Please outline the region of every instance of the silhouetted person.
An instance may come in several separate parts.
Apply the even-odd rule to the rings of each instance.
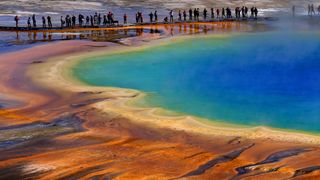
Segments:
[[[46,19],[43,15],[42,17],[42,27],[45,28],[46,28]]]
[[[171,10],[169,14],[170,16],[170,22],[173,23],[174,22],[173,15],[173,11]]]
[[[78,18],[79,26],[82,26],[83,24],[84,16],[81,14],[79,14]]]
[[[76,18],[73,14],[72,19],[72,27],[75,27],[76,23]]]
[[[123,18],[124,22],[124,24],[127,24],[127,14],[124,14]]]
[[[36,24],[36,19],[35,14],[32,15],[33,27],[34,27],[38,26]]]
[[[60,19],[61,27],[62,28],[63,28],[65,23],[65,21],[62,15]]]
[[[211,18],[214,19],[214,10],[215,9],[211,8]]]
[[[90,21],[90,17],[88,15],[86,18],[86,26],[88,26]]]
[[[94,20],[93,16],[90,16],[90,19],[91,27],[95,26],[94,25]]]
[[[107,15],[104,15],[103,18],[103,25],[106,26],[108,22],[107,17]]]
[[[18,28],[19,24],[19,17],[17,16],[15,16],[14,20],[16,24],[16,28]]]
[[[168,23],[168,17],[165,17],[164,19],[164,23]]]
[[[243,5],[241,9],[242,18],[245,18],[245,7]]]
[[[186,11],[184,9],[183,14],[184,21],[186,21],[187,15]]]
[[[251,10],[251,16],[253,19],[254,15],[254,7],[252,7]]]
[[[154,12],[154,17],[156,23],[158,20],[158,16],[157,11]]]
[[[310,8],[311,14],[311,15],[315,15],[314,4],[311,4]]]
[[[102,21],[101,14],[99,14],[98,17],[98,22],[97,22],[99,26],[101,23],[101,19]]]
[[[192,20],[193,13],[192,9],[189,9],[189,20]]]
[[[222,18],[225,18],[225,8],[222,8]]]
[[[66,25],[67,27],[71,27],[71,19],[69,15],[67,15],[65,19]]]
[[[217,18],[220,18],[220,9],[216,9]]]
[[[51,16],[47,16],[48,26],[50,28],[52,28],[52,25]]]
[[[207,9],[205,8],[203,12],[203,15],[205,21],[207,18]]]
[[[27,25],[30,30],[31,26],[31,17],[28,17],[27,24]]]
[[[180,9],[178,14],[179,18],[179,21],[182,21],[182,14]]]
[[[293,4],[292,9],[292,16],[295,17],[295,6]]]
[[[256,19],[258,15],[258,10],[256,6],[254,9],[254,14]]]
[[[150,21],[152,24],[153,20],[153,15],[152,11],[149,15]]]
[[[139,21],[138,13],[136,13],[135,18],[137,24]]]

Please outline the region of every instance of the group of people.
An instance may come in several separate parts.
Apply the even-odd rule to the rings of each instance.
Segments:
[[[96,13],[92,16],[91,14],[89,17],[89,15],[85,17],[84,15],[80,14],[79,13],[78,18],[74,15],[73,16],[67,15],[66,15],[65,19],[62,15],[60,21],[61,27],[75,27],[78,19],[78,25],[81,27],[84,26],[97,26],[111,24],[115,23],[114,16],[112,12],[108,12],[107,14],[102,16],[101,14]]]
[[[200,9],[198,8],[193,9],[195,10],[189,9],[188,14],[187,16],[187,11],[183,10],[184,11],[179,10],[178,15],[178,20],[181,21],[187,21],[187,17],[188,15],[189,16],[189,20],[199,21],[200,17]],[[219,18],[217,19],[225,18],[229,19],[233,17],[231,9],[229,7],[225,8],[220,8],[222,9],[216,8],[218,9],[211,8],[211,19]],[[249,11],[248,7],[244,6],[242,8],[238,7],[235,8],[235,17],[239,19],[240,18],[248,18],[248,11]],[[253,7],[249,10],[251,10],[251,18],[257,18],[258,14],[258,10],[257,7]],[[167,17],[164,18],[164,22],[173,22],[173,11],[170,11],[169,15],[170,19]],[[208,18],[208,11],[205,7],[202,12],[203,16],[203,20],[207,20]]]
[[[249,11],[248,7],[244,6],[241,7],[243,8],[237,7],[235,9],[235,14],[236,18],[247,18],[248,16],[248,9]],[[250,9],[251,13],[250,17],[255,18],[257,18],[258,12],[258,11],[257,7],[253,7]]]
[[[51,16],[46,16],[48,17],[42,16],[42,28],[51,28],[53,27],[52,24]],[[37,27],[36,15],[34,14],[30,17],[28,17],[27,22],[27,27],[30,28],[35,27],[33,28]],[[14,19],[16,23],[16,27],[18,27],[19,23],[19,17],[17,16],[16,15]]]
[[[316,14],[315,11],[314,4],[308,4],[308,15],[311,16]],[[317,9],[318,13],[319,16],[320,13],[320,4]]]

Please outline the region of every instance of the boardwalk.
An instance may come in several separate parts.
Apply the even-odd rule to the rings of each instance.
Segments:
[[[233,18],[229,18],[212,20],[202,21],[176,21],[172,23],[157,22],[153,23],[142,23],[130,24],[124,25],[126,24],[109,25],[103,26],[105,25],[85,26],[80,26],[78,25],[74,27],[67,27],[55,26],[51,28],[36,27],[32,27],[30,28],[26,26],[14,27],[16,26],[0,26],[0,31],[36,31],[57,30],[65,30],[80,29],[78,28],[85,29],[97,29],[102,28],[100,29],[109,28],[115,28],[128,27],[143,26],[154,25],[175,24],[196,23],[225,22],[230,22],[237,21],[235,22],[262,21],[273,21],[277,20],[277,18],[271,17],[261,17],[257,18],[239,18],[241,19]]]

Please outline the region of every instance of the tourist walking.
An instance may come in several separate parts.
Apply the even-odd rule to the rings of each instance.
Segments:
[[[311,14],[311,15],[315,15],[314,4],[311,4],[310,8]]]

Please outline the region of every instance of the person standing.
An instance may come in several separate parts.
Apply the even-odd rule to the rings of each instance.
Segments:
[[[32,16],[33,26],[34,27],[38,26],[36,24],[36,17],[34,13]]]
[[[311,15],[315,15],[314,4],[311,4],[310,9],[311,7]]]
[[[189,9],[189,20],[192,20],[192,16],[193,12],[192,9]]]
[[[31,26],[31,17],[28,17],[27,24],[27,25],[30,30]]]
[[[124,14],[123,18],[124,22],[124,24],[127,24],[127,14]]]
[[[256,6],[254,9],[255,18],[257,18],[258,14],[258,10]]]
[[[75,27],[76,23],[76,18],[73,14],[72,19],[72,27]]]
[[[170,16],[170,22],[173,23],[174,21],[173,14],[173,10],[171,10],[169,14]]]
[[[63,16],[62,15],[60,19],[61,27],[62,28],[63,28],[65,23]]]
[[[90,17],[88,16],[86,16],[86,26],[88,26],[90,21]]]
[[[151,24],[153,21],[153,13],[151,11],[149,15],[150,21]]]
[[[220,9],[218,8],[217,7],[216,12],[217,18],[220,18]]]
[[[214,19],[214,8],[211,8],[211,18]]]
[[[179,18],[180,23],[182,20],[182,14],[180,9],[178,14]]]
[[[154,16],[155,22],[158,22],[158,15],[156,10],[154,13]]]
[[[254,7],[252,7],[251,10],[251,18],[255,17],[254,16]]]
[[[48,25],[49,26],[47,27],[51,29],[52,27],[52,25],[51,16],[47,16]]]
[[[293,5],[292,8],[292,16],[295,17],[295,5]]]
[[[222,18],[225,18],[225,8],[222,8]]]
[[[46,19],[43,15],[42,17],[42,27],[45,28],[46,28]]]
[[[183,12],[184,21],[186,21],[187,14],[185,10]]]
[[[16,28],[18,28],[19,24],[19,17],[16,15],[14,19],[16,24]]]
[[[204,20],[208,19],[207,18],[207,9],[205,7],[203,13]]]

